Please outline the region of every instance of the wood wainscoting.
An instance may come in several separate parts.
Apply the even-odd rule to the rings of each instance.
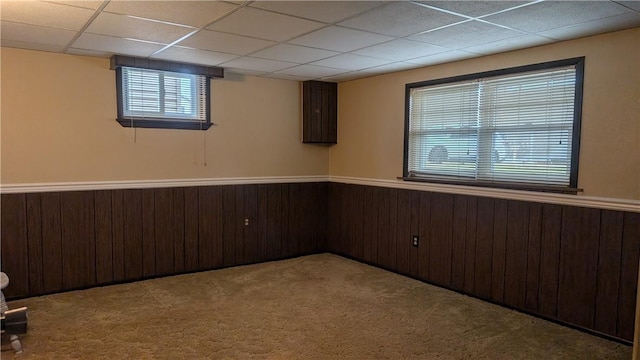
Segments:
[[[640,252],[640,213],[530,202],[363,185],[331,183],[329,190],[330,204],[328,250],[405,275],[493,302],[628,341],[633,339],[638,267]],[[413,235],[419,236],[419,247],[412,246]]]
[[[10,299],[163,276],[287,258],[324,251],[326,235],[328,183],[310,183],[231,185],[171,188],[81,191],[2,194],[1,201],[2,270],[10,276],[10,285],[4,294]]]

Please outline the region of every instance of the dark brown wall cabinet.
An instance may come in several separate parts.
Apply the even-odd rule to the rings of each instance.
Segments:
[[[303,84],[303,143],[320,143],[333,144],[337,143],[337,84],[335,83],[316,81],[305,81]]]

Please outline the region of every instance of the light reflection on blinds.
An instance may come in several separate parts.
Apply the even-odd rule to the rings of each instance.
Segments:
[[[568,186],[570,181],[572,138],[574,114],[576,72],[575,65],[555,69],[416,88],[410,90],[408,168],[410,176],[467,178],[487,182],[506,182]]]
[[[122,67],[124,108],[123,112],[125,117],[167,119],[173,120],[178,119],[206,121],[206,80],[204,76],[145,69]]]

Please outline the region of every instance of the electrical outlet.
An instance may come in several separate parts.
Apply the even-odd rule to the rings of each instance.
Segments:
[[[419,236],[414,235],[413,237],[412,235],[412,244],[414,247],[418,247],[419,245]]]
[[[249,218],[245,218],[244,221],[244,226],[248,226],[249,224]]]

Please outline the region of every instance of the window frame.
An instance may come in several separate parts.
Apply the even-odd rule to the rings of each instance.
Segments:
[[[199,130],[208,130],[213,124],[211,120],[211,78],[224,78],[224,69],[217,67],[212,67],[150,59],[115,55],[111,57],[111,69],[115,70],[116,82],[117,108],[117,121],[122,127],[141,128],[170,129]],[[205,112],[206,115],[205,120],[185,119],[184,117],[166,118],[139,116],[124,116],[124,102],[123,67],[134,68],[145,70],[159,71],[204,76],[205,80],[205,103],[206,107]]]
[[[585,56],[533,64],[481,72],[405,84],[405,120],[404,129],[403,180],[409,181],[456,185],[486,187],[504,189],[522,190],[571,194],[576,194],[583,190],[578,188],[578,176],[580,141],[583,96],[584,68]],[[575,80],[574,110],[572,134],[571,155],[569,186],[562,186],[500,181],[487,181],[441,176],[410,176],[409,171],[410,118],[411,90],[416,88],[502,76],[542,70],[548,70],[568,66],[575,66],[576,75]]]

